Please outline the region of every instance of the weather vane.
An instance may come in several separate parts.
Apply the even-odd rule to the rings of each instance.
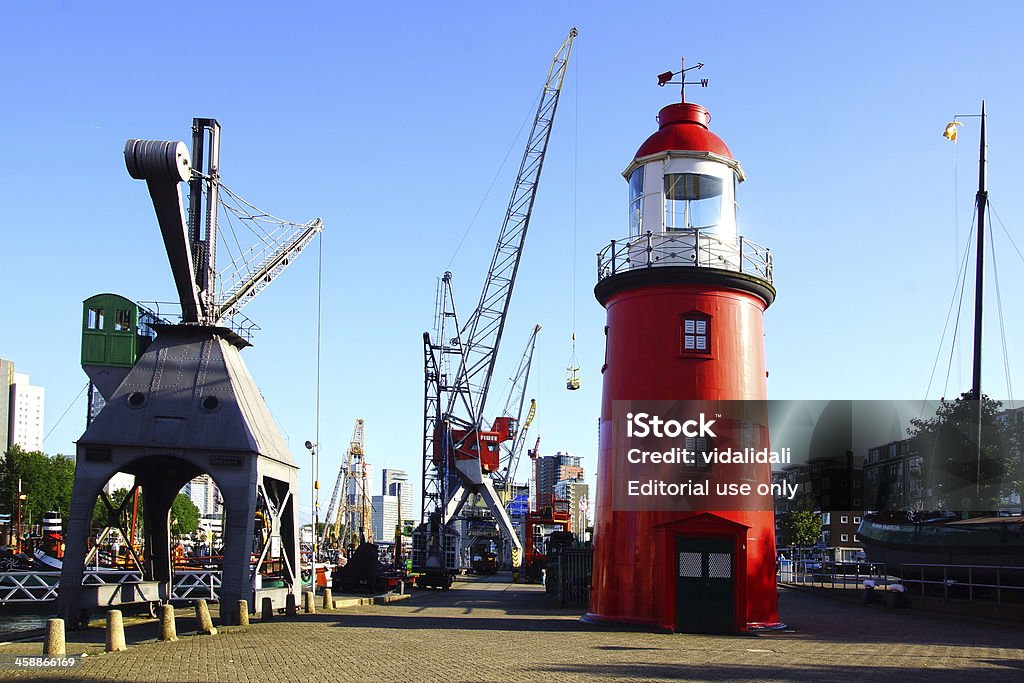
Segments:
[[[685,59],[681,57],[681,69],[678,71],[668,71],[658,75],[658,82],[659,88],[669,84],[676,84],[680,85],[681,102],[685,102],[685,85],[699,85],[704,88],[708,87],[709,81],[707,78],[703,78],[698,81],[685,82],[685,72],[696,69],[700,69],[704,67],[704,63],[699,63],[689,68],[685,67]],[[671,81],[674,76],[681,76],[681,81]]]

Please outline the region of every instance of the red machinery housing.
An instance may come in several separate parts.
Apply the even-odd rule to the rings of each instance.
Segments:
[[[569,501],[556,499],[552,499],[549,503],[540,505],[539,509],[528,513],[525,520],[524,566],[527,583],[540,581],[541,573],[546,564],[547,552],[546,543],[552,531],[571,532],[571,515],[569,509]]]
[[[762,400],[767,398],[766,367],[763,340],[763,313],[774,299],[770,252],[736,235],[734,186],[743,179],[742,170],[723,141],[707,128],[711,115],[700,105],[685,103],[666,106],[659,114],[660,129],[641,146],[624,174],[630,186],[631,236],[614,242],[602,253],[595,295],[607,312],[606,343],[598,469],[594,569],[589,620],[647,624],[664,630],[732,632],[778,625],[773,511],[740,511],[639,512],[613,509],[613,486],[629,476],[629,463],[614,451],[613,401]],[[757,481],[771,482],[769,464],[756,471]]]
[[[498,469],[500,457],[500,444],[515,437],[517,426],[516,418],[505,416],[495,419],[490,430],[480,430],[476,439],[470,430],[451,430],[449,444],[462,443],[461,447],[453,449],[448,465],[454,468],[454,459],[462,460],[479,459],[484,473],[489,473]],[[439,467],[442,462],[442,450],[445,446],[445,441],[439,433],[434,440],[433,462]]]

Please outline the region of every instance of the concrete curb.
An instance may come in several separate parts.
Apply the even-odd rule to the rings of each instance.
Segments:
[[[407,593],[405,594],[389,594],[381,596],[376,596],[372,598],[372,604],[387,604],[408,599],[412,596]]]

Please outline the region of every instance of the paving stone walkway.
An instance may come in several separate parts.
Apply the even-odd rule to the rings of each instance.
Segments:
[[[450,592],[416,592],[411,600],[384,605],[363,606],[255,624],[247,629],[227,628],[214,637],[188,635],[194,620],[179,616],[179,642],[156,643],[153,623],[140,622],[129,630],[129,651],[102,655],[102,629],[70,634],[68,652],[94,652],[73,670],[43,672],[0,670],[0,679],[26,680],[145,681],[176,683],[187,681],[253,682],[320,681],[453,681],[655,681],[678,680],[801,681],[1007,681],[1024,679],[1024,629],[956,619],[918,612],[852,604],[797,589],[780,589],[780,611],[790,630],[747,636],[667,635],[592,626],[579,622],[580,611],[555,608],[540,588],[479,579],[457,583]],[[0,647],[0,657],[40,653],[39,643],[17,643]]]

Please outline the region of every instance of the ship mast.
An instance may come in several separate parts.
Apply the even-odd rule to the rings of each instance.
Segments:
[[[978,233],[976,263],[975,302],[972,397],[977,403],[977,423],[976,502],[980,506],[981,496],[980,486],[981,476],[983,403],[981,389],[981,357],[983,305],[984,261],[985,214],[988,200],[986,168],[986,150],[987,146],[985,102],[982,100],[979,163],[979,186],[976,196]]]

